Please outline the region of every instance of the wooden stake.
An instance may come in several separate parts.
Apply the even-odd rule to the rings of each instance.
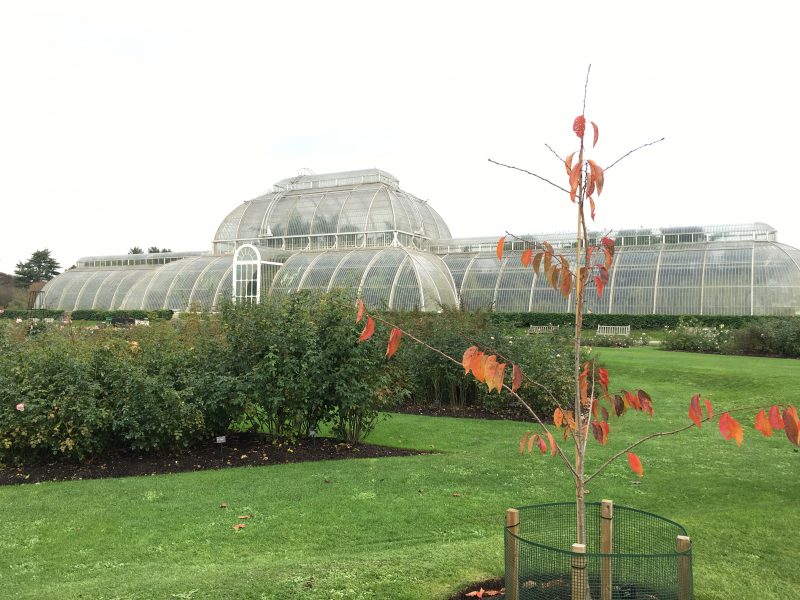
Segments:
[[[690,549],[691,551],[691,542],[689,537],[685,536],[677,536],[676,545],[676,550],[679,554],[677,561],[678,591],[678,600],[691,600],[692,596],[692,581],[691,558]]]
[[[520,525],[519,510],[510,507],[506,512],[506,516],[505,557],[506,570],[505,583],[506,587],[505,598],[508,600],[519,600],[520,587],[519,586],[519,535]]]
[[[600,543],[600,550],[601,554],[611,554],[613,551],[613,502],[610,500],[601,500],[601,520]],[[612,579],[611,558],[604,556],[601,560],[600,588],[601,600],[612,600]]]
[[[586,544],[572,544],[572,569],[571,588],[572,592],[571,596],[572,600],[587,600],[586,592],[588,587],[586,568],[587,563],[586,552]]]

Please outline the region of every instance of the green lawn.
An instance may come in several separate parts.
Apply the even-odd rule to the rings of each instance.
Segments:
[[[502,520],[506,507],[572,499],[570,483],[554,458],[518,455],[517,444],[526,424],[395,415],[380,425],[370,440],[382,444],[438,450],[440,454],[401,458],[338,461],[113,480],[42,484],[0,488],[0,597],[5,598],[56,599],[266,599],[270,598],[441,599],[466,582],[502,574]],[[696,599],[783,599],[800,597],[800,476],[800,456],[781,433],[768,440],[753,430],[748,416],[743,447],[723,441],[713,425],[639,448],[646,475],[639,486],[623,460],[590,485],[590,501],[604,498],[669,517],[684,525],[693,539]],[[610,369],[612,386],[643,387],[653,396],[656,414],[652,422],[643,414],[627,414],[619,424],[613,421],[609,448],[592,445],[593,463],[643,432],[687,423],[688,400],[694,392],[706,393],[718,408],[784,401],[799,405],[800,361],[695,355],[639,349],[595,349]],[[240,533],[232,530],[239,514],[255,514]]]

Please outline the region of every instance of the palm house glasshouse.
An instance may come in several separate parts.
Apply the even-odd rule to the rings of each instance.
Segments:
[[[319,175],[305,174],[276,183],[271,192],[240,204],[222,221],[214,237],[211,251],[86,257],[46,285],[40,301],[45,307],[70,311],[80,309],[158,309],[214,311],[225,301],[252,302],[305,289],[322,290],[341,288],[375,308],[435,311],[445,307],[502,311],[558,312],[570,310],[572,298],[564,298],[519,261],[524,242],[507,241],[503,260],[496,259],[496,238],[453,238],[444,220],[428,203],[400,189],[398,179],[383,170],[371,169]],[[649,314],[800,315],[800,250],[776,242],[776,230],[762,222],[747,225],[661,228],[615,231],[617,249],[612,274],[602,299],[590,298],[588,307],[595,313]],[[569,259],[574,240],[568,234],[537,235],[523,236],[534,242],[548,241]]]

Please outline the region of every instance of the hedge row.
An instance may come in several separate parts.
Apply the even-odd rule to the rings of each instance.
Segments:
[[[118,317],[139,319],[162,320],[168,320],[172,318],[174,311],[167,309],[163,309],[150,311],[142,310],[99,310],[89,309],[87,310],[76,310],[71,312],[71,318],[74,320],[84,320],[103,321],[110,317]],[[62,310],[37,309],[32,311],[28,310],[7,310],[0,314],[0,318],[16,319],[17,318],[27,319],[31,317],[40,318],[61,318],[66,312]]]
[[[593,329],[600,325],[630,325],[632,329],[645,330],[662,329],[666,327],[675,328],[683,322],[690,320],[702,327],[716,327],[723,325],[727,328],[740,328],[757,321],[767,320],[778,321],[793,320],[797,317],[767,317],[745,316],[701,315],[605,314],[589,314],[584,316],[583,324],[585,330]],[[531,325],[557,325],[574,327],[574,316],[570,313],[489,313],[489,319],[493,322],[507,324],[517,327],[527,327]]]

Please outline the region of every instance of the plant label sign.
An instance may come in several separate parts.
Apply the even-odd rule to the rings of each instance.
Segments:
[[[222,435],[224,436],[216,436],[216,443],[218,444],[222,444],[226,443],[226,436]]]

